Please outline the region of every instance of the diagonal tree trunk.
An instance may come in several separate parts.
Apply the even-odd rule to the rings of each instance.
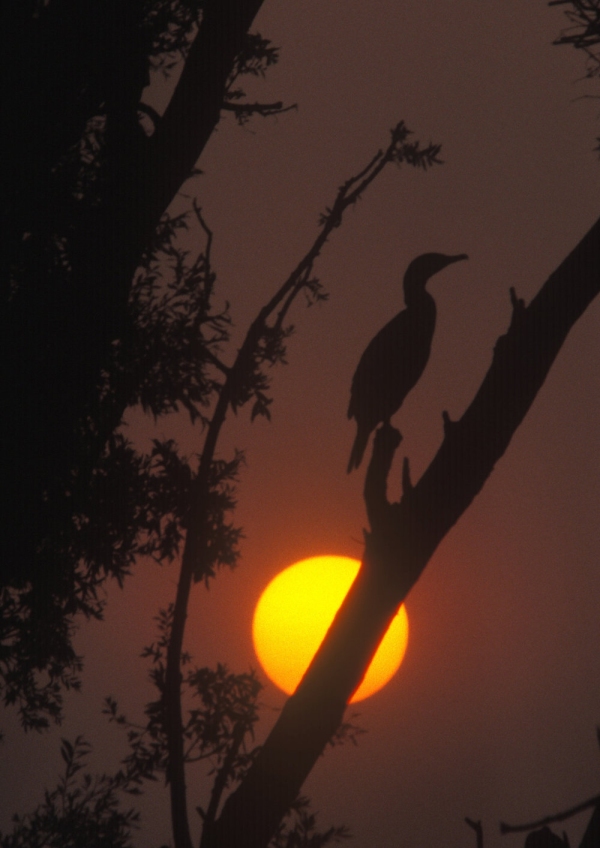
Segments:
[[[119,93],[108,116],[107,167],[104,177],[103,202],[80,221],[76,233],[74,270],[78,284],[78,303],[73,311],[73,323],[94,331],[94,344],[87,338],[84,346],[79,345],[74,358],[79,370],[77,378],[66,381],[72,394],[80,385],[85,393],[107,361],[111,342],[129,332],[127,303],[133,275],[162,215],[194,168],[219,120],[227,81],[251,24],[264,0],[213,0],[205,4],[201,24],[170,102],[153,135],[149,138],[141,131],[136,117],[143,83],[133,79],[125,94]]]
[[[598,802],[595,807],[593,814],[589,822],[581,842],[579,848],[596,848],[600,843],[600,802]]]
[[[411,486],[407,465],[403,475],[404,491],[401,503],[387,503],[386,480],[399,439],[392,428],[382,428],[377,435],[365,485],[365,498],[371,528],[361,569],[325,639],[294,695],[288,700],[274,728],[244,780],[226,802],[209,840],[210,848],[264,848],[343,717],[345,705],[361,681],[370,660],[397,609],[419,577],[440,542],[478,494],[534,400],[570,329],[600,290],[600,219],[546,282],[528,307],[511,291],[513,314],[508,332],[497,341],[491,366],[473,401],[460,420],[452,423],[444,414],[445,437],[435,457],[417,484]]]

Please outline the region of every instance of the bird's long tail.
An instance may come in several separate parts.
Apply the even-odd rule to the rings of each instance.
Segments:
[[[348,475],[354,468],[358,468],[362,460],[368,441],[370,434],[368,430],[362,430],[359,425],[355,440],[352,449],[347,469]]]

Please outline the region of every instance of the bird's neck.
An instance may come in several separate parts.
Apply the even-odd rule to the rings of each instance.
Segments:
[[[426,290],[424,284],[414,285],[410,285],[410,280],[406,280],[404,287],[404,297],[407,308],[419,308],[427,310],[433,308],[435,311],[435,302],[432,296]]]

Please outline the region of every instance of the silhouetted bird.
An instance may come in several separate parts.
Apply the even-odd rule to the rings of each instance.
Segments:
[[[418,381],[429,358],[436,317],[435,301],[425,288],[429,278],[450,264],[468,258],[466,254],[448,256],[438,253],[426,253],[414,259],[407,268],[403,283],[406,307],[379,331],[364,351],[352,381],[348,418],[355,418],[357,422],[357,433],[348,464],[348,473],[360,465],[370,435],[380,422],[388,422],[391,417],[401,406],[408,393]]]

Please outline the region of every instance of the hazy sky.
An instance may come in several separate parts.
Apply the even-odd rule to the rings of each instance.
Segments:
[[[296,309],[287,367],[275,372],[273,421],[249,423],[245,412],[228,422],[225,449],[247,449],[236,518],[245,531],[240,567],[221,576],[209,592],[199,585],[192,595],[187,646],[200,664],[222,661],[238,672],[256,665],[249,634],[253,608],[264,585],[278,570],[305,556],[330,552],[359,557],[366,520],[362,497],[364,470],[345,475],[355,426],[346,419],[350,380],[365,344],[402,305],[400,279],[408,262],[422,251],[467,252],[471,259],[446,270],[429,285],[438,306],[438,323],[429,366],[396,419],[405,438],[391,479],[397,496],[402,455],[408,454],[416,480],[442,441],[442,409],[457,418],[469,403],[490,363],[493,345],[510,321],[509,286],[528,301],[599,215],[600,162],[593,149],[600,130],[600,107],[582,94],[600,92],[600,84],[582,82],[585,57],[569,48],[552,46],[566,19],[542,0],[422,0],[418,2],[309,0],[276,4],[267,0],[255,26],[281,48],[281,62],[250,96],[298,104],[298,110],[239,129],[229,117],[221,123],[200,163],[205,174],[194,184],[214,236],[213,259],[221,298],[230,300],[239,334],[309,246],[319,217],[341,184],[388,142],[390,128],[402,118],[422,142],[440,142],[445,164],[427,173],[390,167],[335,232],[317,269],[331,297],[327,305]],[[328,751],[305,784],[324,825],[346,823],[358,848],[442,845],[457,848],[476,845],[463,816],[483,820],[487,846],[523,846],[523,836],[499,837],[498,821],[528,821],[575,804],[600,791],[600,758],[594,726],[600,723],[599,611],[600,369],[597,358],[600,303],[595,303],[575,327],[524,423],[477,500],[445,540],[407,601],[411,635],[404,664],[386,689],[355,707],[367,732],[355,746]],[[134,718],[150,694],[138,652],[152,637],[152,615],[174,597],[176,569],[147,566],[121,592],[111,591],[106,623],[82,627],[78,643],[88,660],[83,694],[69,699],[64,727],[45,738],[19,734],[6,719],[4,814],[29,810],[56,781],[59,737],[84,733],[96,745],[95,768],[111,770],[125,751],[118,734],[99,715],[102,697],[111,693]],[[169,839],[168,815],[157,787],[144,805],[147,836],[153,845]],[[182,419],[159,423],[159,433],[178,436],[191,454],[201,443]],[[564,825],[576,847],[589,813]],[[142,439],[153,431],[135,416],[130,434]],[[280,708],[284,696],[268,684],[263,699]],[[268,709],[260,732],[266,732],[277,715]],[[203,801],[190,787],[190,808]]]

